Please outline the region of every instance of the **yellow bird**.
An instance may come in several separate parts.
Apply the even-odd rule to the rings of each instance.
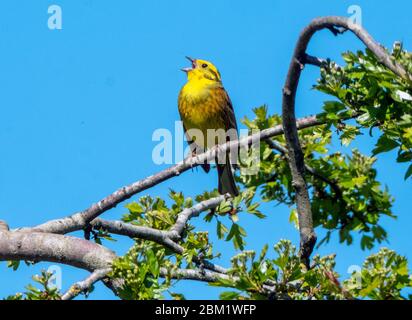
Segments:
[[[194,154],[204,151],[218,144],[224,143],[230,140],[232,141],[238,138],[236,120],[230,99],[222,84],[220,73],[214,65],[206,60],[194,59],[187,57],[192,64],[191,68],[185,68],[181,70],[187,73],[187,82],[181,89],[178,99],[178,106],[185,133]],[[232,170],[229,154],[223,156],[223,159],[216,159],[219,179],[218,184],[218,190],[220,194],[224,194],[228,193],[236,197],[239,193],[234,180]],[[211,169],[208,163],[201,166],[207,172]]]

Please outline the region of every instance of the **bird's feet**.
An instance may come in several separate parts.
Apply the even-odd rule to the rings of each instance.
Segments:
[[[184,163],[190,162],[188,163],[190,163],[190,167],[192,170],[193,172],[194,166],[195,168],[197,163],[194,158],[198,157],[197,156],[196,150],[192,150],[190,154],[184,159]]]

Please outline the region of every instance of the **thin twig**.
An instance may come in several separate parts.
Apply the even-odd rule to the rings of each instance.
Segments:
[[[86,292],[88,292],[95,283],[105,278],[107,275],[112,270],[109,268],[107,269],[98,269],[91,273],[85,280],[81,281],[78,282],[71,286],[68,291],[64,294],[62,295],[61,299],[64,300],[71,300],[78,296],[80,294]]]
[[[314,66],[321,67],[327,64],[327,60],[313,56],[307,54],[304,56],[304,60],[303,63],[306,64],[312,65]]]
[[[185,229],[187,223],[192,217],[196,217],[202,212],[216,207],[228,198],[228,195],[222,195],[220,196],[203,201],[194,206],[190,208],[185,209],[179,214],[175,224],[170,231],[175,237],[180,238],[180,237]]]
[[[229,280],[235,283],[241,279],[237,276],[218,273],[211,271],[206,270],[186,269],[175,269],[169,270],[165,268],[160,268],[160,276],[165,278],[168,277],[172,279],[181,280],[192,280],[211,283],[216,282],[220,280]],[[262,289],[264,290],[264,294],[272,296],[276,294],[276,284],[274,285],[263,284]]]

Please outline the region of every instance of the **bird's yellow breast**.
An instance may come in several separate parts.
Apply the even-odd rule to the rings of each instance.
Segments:
[[[190,129],[196,129],[200,130],[205,138],[204,142],[198,139],[194,139],[199,146],[208,148],[210,144],[214,145],[216,143],[207,143],[208,128],[214,130],[221,129],[227,130],[222,114],[227,106],[221,103],[222,99],[216,95],[220,94],[216,88],[217,84],[199,80],[200,81],[188,81],[179,94],[178,105],[180,114],[186,130],[190,138]]]

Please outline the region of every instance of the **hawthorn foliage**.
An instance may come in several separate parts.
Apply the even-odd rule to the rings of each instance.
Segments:
[[[335,255],[313,257],[309,270],[300,262],[296,248],[289,240],[283,240],[254,251],[244,251],[248,229],[242,223],[242,215],[250,214],[261,220],[272,212],[261,212],[260,203],[265,202],[290,206],[290,223],[297,224],[297,215],[294,206],[295,196],[286,154],[272,148],[270,143],[262,141],[260,148],[260,169],[257,175],[238,175],[236,179],[241,188],[240,196],[221,203],[218,207],[203,214],[203,218],[211,226],[205,230],[197,230],[190,221],[179,244],[184,248],[184,254],[179,254],[157,243],[136,238],[134,244],[126,254],[115,261],[110,277],[124,279],[124,286],[119,294],[122,299],[185,299],[183,295],[172,290],[177,279],[172,277],[173,270],[197,268],[194,257],[215,261],[220,257],[209,238],[209,232],[216,232],[218,239],[234,246],[238,253],[232,257],[226,278],[213,281],[208,285],[226,288],[219,298],[224,299],[410,299],[406,292],[412,285],[407,259],[387,248],[379,246],[390,237],[382,224],[382,217],[396,218],[392,208],[394,201],[387,188],[378,179],[374,164],[380,154],[396,150],[398,163],[406,163],[405,184],[409,184],[412,177],[412,88],[410,82],[400,78],[379,63],[370,50],[343,53],[345,64],[341,66],[328,59],[321,68],[320,78],[313,88],[329,96],[319,117],[324,124],[298,131],[305,158],[305,163],[312,171],[307,170],[305,177],[309,188],[315,228],[326,230],[326,236],[318,241],[318,247],[331,240],[332,233],[336,232],[342,245],[358,245],[363,249],[376,249],[376,253],[366,259],[360,271],[343,280],[335,270]],[[216,190],[192,198],[171,190],[168,199],[146,196],[126,205],[128,212],[121,218],[124,222],[168,231],[176,221],[178,213],[194,204],[218,195]],[[59,299],[61,293],[48,286],[49,275],[45,273],[33,279],[43,288],[28,286],[26,292],[7,297],[11,299]],[[254,119],[244,118],[242,122],[251,130],[269,128],[281,123],[281,116],[270,113],[265,105],[254,109]],[[391,53],[392,58],[412,75],[412,54],[406,51],[396,42]],[[352,141],[365,134],[377,137],[372,154],[366,155],[351,146]],[[111,240],[110,234],[100,229],[95,235],[95,242]],[[331,146],[332,139],[337,137],[341,143],[350,152],[336,151]],[[272,138],[274,143],[285,147],[284,136]],[[354,234],[361,234],[360,243],[354,243]]]

